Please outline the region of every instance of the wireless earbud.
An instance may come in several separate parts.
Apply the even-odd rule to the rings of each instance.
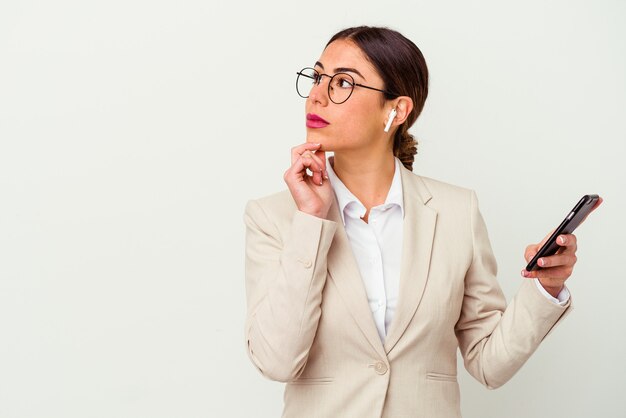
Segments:
[[[389,115],[387,123],[384,129],[384,132],[389,132],[389,130],[393,121],[396,116],[397,113],[394,107],[390,112]]]

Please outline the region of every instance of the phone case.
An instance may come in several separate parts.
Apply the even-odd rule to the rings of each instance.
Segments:
[[[526,271],[530,271],[540,269],[541,267],[537,265],[537,260],[542,257],[553,255],[557,252],[560,246],[556,242],[556,238],[562,234],[571,234],[592,210],[599,198],[597,194],[583,196],[566,217],[559,226],[544,244],[526,267]]]

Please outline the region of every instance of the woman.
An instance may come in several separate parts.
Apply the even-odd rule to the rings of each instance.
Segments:
[[[572,306],[564,283],[575,265],[576,237],[570,234],[559,237],[560,253],[540,260],[541,270],[527,274],[516,296],[508,306],[496,279],[496,265],[474,192],[413,174],[411,170],[417,143],[407,131],[422,111],[428,90],[428,70],[420,50],[401,34],[385,28],[357,27],[338,32],[329,42],[314,67],[298,72],[297,92],[306,99],[307,142],[291,149],[291,166],[283,176],[289,190],[247,203],[246,212],[246,281],[248,310],[245,331],[249,357],[263,375],[286,383],[283,417],[460,417],[456,353],[459,348],[469,373],[488,388],[497,388],[511,378]],[[525,256],[528,261],[542,244],[528,245]],[[334,151],[334,157],[326,158],[326,151]]]

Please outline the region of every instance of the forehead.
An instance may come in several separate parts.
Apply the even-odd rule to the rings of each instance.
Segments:
[[[376,70],[359,47],[354,42],[341,39],[333,42],[326,47],[318,61],[323,65],[325,71],[334,73],[336,68],[353,68],[357,70],[367,79],[379,78]]]

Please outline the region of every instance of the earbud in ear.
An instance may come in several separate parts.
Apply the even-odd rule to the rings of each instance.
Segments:
[[[389,115],[387,123],[384,129],[384,132],[389,132],[389,130],[393,121],[396,116],[397,113],[394,107],[390,112]]]

